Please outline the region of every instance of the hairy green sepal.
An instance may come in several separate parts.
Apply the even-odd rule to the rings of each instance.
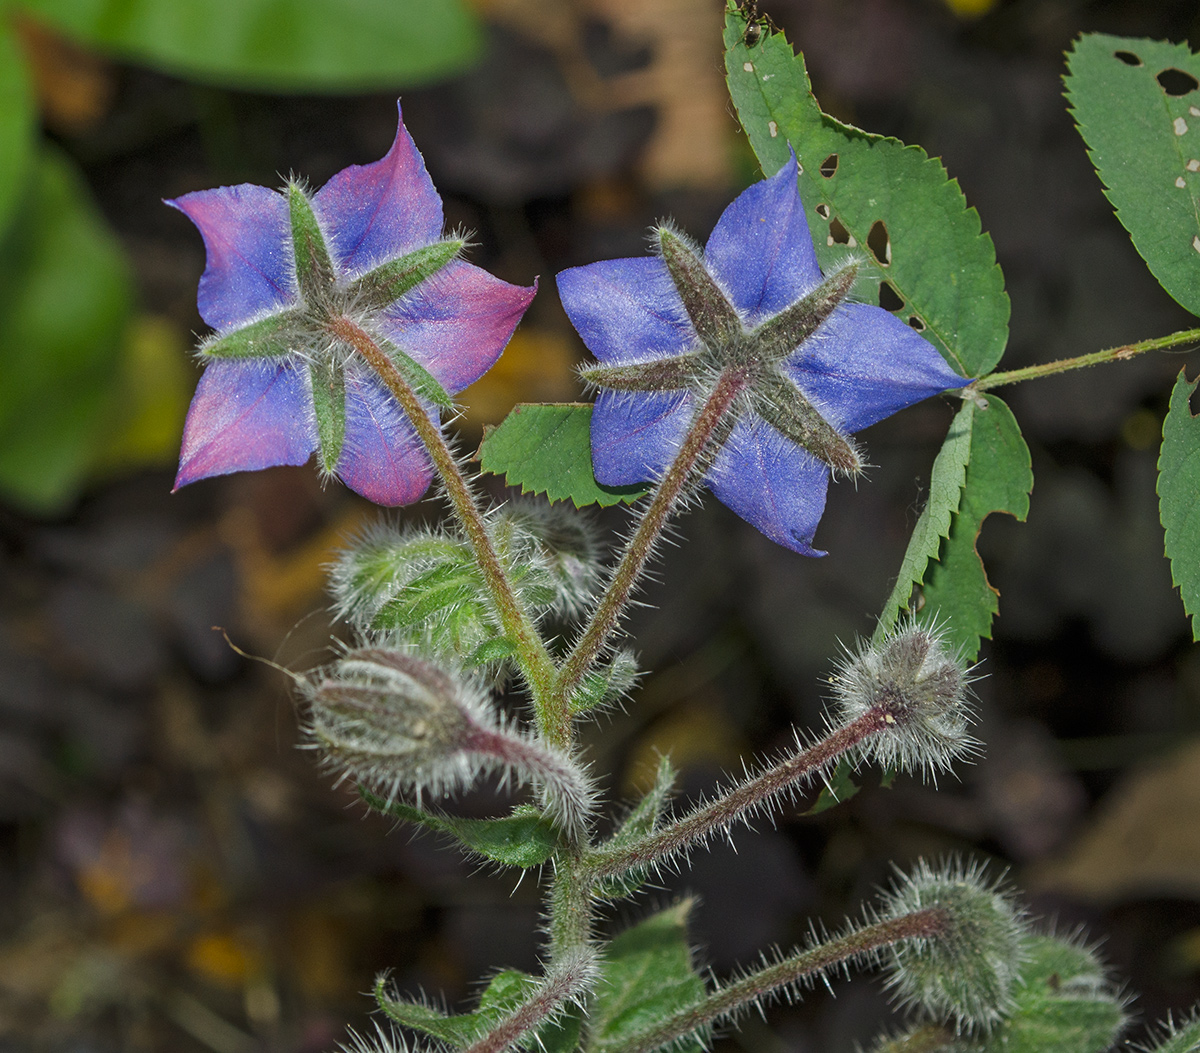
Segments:
[[[296,274],[301,297],[311,307],[324,303],[332,292],[334,281],[334,270],[324,237],[308,197],[298,185],[291,183],[286,190],[293,241]]]
[[[438,272],[461,253],[465,244],[462,240],[450,239],[434,243],[379,266],[356,280],[350,285],[350,292],[357,305],[366,310],[379,310],[387,307],[412,289]]]
[[[289,310],[259,320],[208,340],[201,345],[200,352],[203,356],[223,359],[276,358],[291,354],[306,347],[312,340],[311,327],[305,325],[302,310]]]

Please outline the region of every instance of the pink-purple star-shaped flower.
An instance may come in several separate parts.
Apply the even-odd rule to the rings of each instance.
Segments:
[[[443,204],[401,119],[392,148],[380,162],[344,169],[311,196],[294,182],[280,192],[249,184],[190,193],[167,203],[185,213],[201,231],[208,257],[198,293],[199,314],[216,332],[199,348],[206,367],[187,415],[176,487],[218,474],[305,463],[315,451],[321,468],[376,504],[391,506],[412,503],[424,494],[432,477],[432,465],[410,421],[367,363],[332,333],[333,323],[342,318],[367,331],[416,390],[431,416],[494,365],[537,289],[513,286],[458,258],[464,241],[443,236]]]
[[[666,225],[657,231],[658,255],[605,261],[563,271],[556,279],[564,308],[589,349],[603,364],[584,370],[584,378],[600,389],[592,415],[591,438],[594,474],[601,485],[620,486],[657,479],[671,463],[700,406],[724,371],[736,371],[746,384],[716,440],[719,447],[706,464],[705,483],[722,502],[773,540],[803,555],[822,555],[811,544],[825,505],[830,471],[856,475],[863,465],[849,435],[931,395],[967,384],[928,341],[899,319],[880,307],[847,301],[858,267],[853,263],[825,278],[820,271],[798,188],[795,154],[775,175],[748,188],[724,212],[702,252]]]

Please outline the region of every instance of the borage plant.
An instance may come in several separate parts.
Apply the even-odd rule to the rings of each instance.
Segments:
[[[465,238],[444,235],[440,200],[403,123],[385,159],[338,173],[323,189],[224,187],[172,201],[199,226],[209,256],[198,301],[214,333],[199,349],[206,368],[188,417],[177,486],[221,473],[308,461],[381,506],[417,502],[435,477],[453,515],[438,528],[381,524],[350,545],[330,573],[335,606],[355,637],[328,665],[297,678],[309,741],[338,777],[354,779],[369,807],[450,835],[464,851],[502,867],[535,869],[546,884],[541,975],[496,973],[474,1009],[454,1016],[378,984],[374,995],[387,1022],[350,1044],[361,1051],[410,1048],[398,1027],[416,1034],[416,1048],[622,1052],[699,1048],[740,1016],[853,966],[879,967],[910,1020],[878,1050],[1105,1050],[1125,1024],[1124,1005],[1091,948],[1033,927],[1009,890],[970,861],[920,862],[856,918],[722,981],[705,977],[691,960],[685,900],[609,938],[610,909],[711,839],[826,782],[828,800],[855,791],[846,774],[863,763],[933,777],[979,748],[969,732],[971,669],[997,606],[973,546],[982,520],[995,509],[1024,517],[1032,478],[1017,422],[991,390],[1003,384],[1196,339],[1195,331],[1014,373],[994,373],[1007,337],[1008,303],[990,241],[941,166],[918,150],[835,122],[812,99],[803,63],[780,36],[731,6],[725,36],[730,92],[766,176],[728,206],[703,248],[668,223],[653,231],[653,254],[568,269],[556,280],[565,310],[598,362],[581,371],[595,405],[522,406],[484,440],[482,467],[559,504],[524,499],[488,508],[440,421],[458,392],[493,365],[536,291],[507,285],[464,261]],[[923,399],[941,394],[960,405],[932,472],[930,495],[872,637],[837,662],[824,732],[796,732],[795,746],[691,807],[672,807],[673,766],[663,758],[651,791],[609,825],[604,822],[603,781],[580,754],[578,723],[631,698],[639,673],[621,626],[665,526],[705,488],[768,537],[801,556],[822,555],[813,545],[830,479],[860,477],[865,462],[852,434]],[[1177,141],[1183,134],[1148,70],[1127,61],[1141,44],[1088,37],[1072,56],[1072,99],[1113,197],[1140,248],[1141,224],[1176,222],[1200,249],[1195,210],[1124,203],[1121,124],[1153,111]],[[1167,426],[1162,488],[1168,540],[1189,611],[1197,605],[1192,519],[1176,515],[1197,438],[1182,375]],[[533,795],[497,819],[456,817],[447,801],[489,772]],[[613,564],[581,505],[628,501],[634,521]],[[1187,304],[1200,286],[1195,259],[1172,227],[1172,252],[1147,257],[1168,286],[1181,280]],[[1158,1049],[1196,1050],[1196,1022],[1172,1027]],[[504,715],[495,697],[504,688],[526,700],[519,718]],[[873,304],[885,282],[896,311]],[[1194,172],[1186,151],[1162,161]],[[1110,82],[1128,80],[1115,104]]]

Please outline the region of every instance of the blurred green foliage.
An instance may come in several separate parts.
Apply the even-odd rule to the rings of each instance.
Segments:
[[[39,145],[34,84],[15,24],[29,18],[88,49],[212,85],[269,92],[349,92],[401,87],[456,73],[474,60],[482,46],[479,26],[460,0],[124,0],[0,0],[0,499],[36,514],[54,515],[68,508],[92,471],[124,462],[162,461],[177,441],[186,378],[165,359],[176,350],[137,314],[132,271],[120,243],[92,202],[84,177],[64,153]]]

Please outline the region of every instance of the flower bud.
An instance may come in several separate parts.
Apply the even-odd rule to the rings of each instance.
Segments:
[[[933,776],[949,767],[953,760],[977,752],[978,742],[967,733],[971,712],[969,697],[970,671],[946,644],[939,627],[909,620],[877,644],[864,643],[856,654],[849,654],[829,680],[835,690],[833,702],[837,721],[847,723],[873,712],[881,715],[883,728],[859,744],[859,754],[886,768],[922,772]]]
[[[469,683],[460,682],[429,662],[398,651],[374,648],[351,651],[309,684],[305,692],[309,706],[309,733],[331,765],[392,799],[405,789],[439,796],[470,783],[475,773],[469,754],[470,741],[487,719],[482,699]]]
[[[903,1005],[914,1007],[938,1021],[952,1017],[958,1030],[989,1031],[1010,1012],[1014,1004],[1013,991],[1023,959],[1027,925],[1023,914],[1006,891],[984,877],[979,867],[952,861],[935,869],[922,860],[911,874],[901,876],[895,888],[885,896],[881,917],[894,918],[931,908],[940,909],[945,919],[938,935],[903,940],[890,947],[887,984]]]
[[[348,653],[304,687],[309,709],[308,730],[315,746],[322,750],[329,765],[390,801],[404,795],[441,797],[465,787],[486,772],[499,771],[540,789],[545,814],[572,831],[580,830],[591,810],[594,792],[586,773],[573,758],[502,724],[476,680],[444,669],[425,659],[393,649],[365,648]]]

